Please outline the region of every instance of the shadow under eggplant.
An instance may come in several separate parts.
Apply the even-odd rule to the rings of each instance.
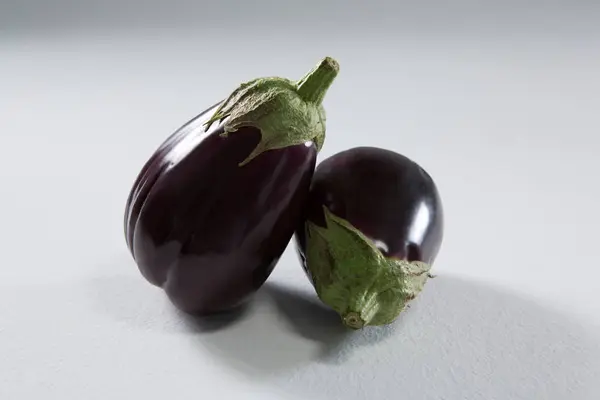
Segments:
[[[329,363],[341,363],[351,355],[351,350],[358,348],[375,344],[390,338],[401,325],[404,320],[385,326],[375,326],[356,331],[344,326],[337,313],[322,303],[315,294],[311,295],[295,288],[275,283],[268,283],[264,289],[272,299],[284,319],[288,329],[306,339],[315,342],[319,345],[318,360]]]
[[[251,381],[281,390],[283,398],[346,399],[378,399],[385,394],[398,393],[403,398],[434,399],[499,399],[596,400],[593,390],[600,368],[600,333],[593,324],[557,311],[525,295],[505,288],[450,275],[439,275],[427,283],[423,292],[393,324],[353,331],[344,327],[336,313],[321,303],[311,288],[285,285],[273,279],[263,286],[246,306],[231,313],[202,318],[193,317],[175,310],[161,290],[149,288],[144,280],[122,275],[93,279],[87,295],[92,298],[94,307],[120,323],[132,325],[139,329],[174,334],[191,343],[202,360],[218,363],[230,373]]]
[[[233,327],[211,334],[197,336],[199,345],[211,350],[218,361],[225,363],[232,371],[258,382],[267,383],[299,398],[332,399],[377,399],[389,393],[397,393],[403,398],[463,400],[468,399],[499,398],[504,399],[591,400],[597,398],[589,393],[600,370],[600,344],[595,327],[553,310],[519,293],[482,283],[451,276],[440,275],[430,281],[423,292],[400,317],[396,322],[384,327],[368,327],[356,332],[344,327],[336,314],[320,303],[316,295],[276,283],[267,283],[260,292],[259,300],[248,317]]]

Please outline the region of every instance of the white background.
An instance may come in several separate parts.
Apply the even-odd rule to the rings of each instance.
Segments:
[[[337,1],[320,6],[314,1],[284,7],[265,1],[245,5],[174,2],[172,8],[157,4],[116,3],[104,5],[58,1],[54,6],[29,0],[0,8],[0,228],[0,399],[183,399],[374,399],[597,400],[600,396],[600,282],[599,262],[600,76],[600,15],[592,2],[504,3],[461,3],[451,8],[424,3],[418,8],[381,3],[368,10]],[[225,325],[195,322],[175,311],[160,290],[144,282],[126,248],[121,225],[126,197],[138,170],[162,140],[181,124],[227,94],[242,81],[269,74],[298,78],[325,54],[338,59],[342,69],[324,102],[328,113],[328,137],[320,159],[352,146],[369,145],[391,148],[419,162],[437,180],[446,212],[445,240],[433,270],[439,275],[395,325],[352,333],[343,329],[334,315],[321,306],[300,267],[291,246],[247,312]]]

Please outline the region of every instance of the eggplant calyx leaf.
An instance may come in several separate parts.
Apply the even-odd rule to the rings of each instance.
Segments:
[[[306,224],[306,263],[311,274],[319,298],[339,314],[344,324],[352,329],[360,329],[365,326],[385,325],[394,321],[407,306],[422,290],[429,277],[430,265],[424,262],[403,260],[385,257],[370,239],[344,219],[333,214],[324,206],[326,227],[319,226],[309,221]]]
[[[239,166],[243,166],[262,153],[266,151],[297,145],[313,143],[319,152],[324,144],[326,116],[321,102],[328,88],[337,74],[337,62],[333,70],[331,58],[326,58],[330,63],[323,61],[297,82],[278,77],[258,78],[242,84],[230,94],[228,98],[220,105],[210,119],[204,124],[207,131],[213,123],[224,121],[223,137],[234,133],[243,127],[255,127],[261,131],[261,139],[255,148]]]

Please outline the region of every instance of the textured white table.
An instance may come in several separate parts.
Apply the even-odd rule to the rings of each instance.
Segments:
[[[371,12],[348,6],[336,11],[325,6],[318,12],[272,8],[270,18],[255,10],[243,21],[238,13],[189,4],[176,12],[156,5],[138,8],[129,0],[112,20],[110,9],[86,10],[80,6],[60,12],[40,4],[40,18],[31,0],[12,12],[4,6],[0,35],[0,210],[2,254],[0,273],[0,400],[131,399],[275,399],[598,400],[600,396],[600,274],[598,267],[600,173],[600,31],[597,8],[576,6],[521,9],[516,6],[458,9],[383,7]],[[141,165],[159,143],[179,125],[229,92],[238,82],[262,75],[298,77],[324,54],[338,58],[342,71],[324,102],[328,112],[328,138],[320,159],[351,146],[372,145],[394,149],[416,160],[434,176],[443,197],[446,214],[445,240],[434,270],[438,275],[396,325],[352,334],[342,329],[336,318],[319,304],[290,247],[248,311],[224,326],[196,323],[174,311],[161,292],[144,281],[126,250],[122,229],[122,214],[128,190]],[[187,29],[172,28],[174,20]]]

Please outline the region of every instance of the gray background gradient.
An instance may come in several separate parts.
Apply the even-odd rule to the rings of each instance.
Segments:
[[[352,38],[382,34],[443,35],[488,36],[502,39],[515,40],[517,36],[530,35],[540,38],[563,38],[568,37],[582,39],[598,35],[598,19],[600,15],[600,5],[594,0],[565,1],[543,0],[520,1],[516,0],[499,1],[483,0],[445,2],[426,0],[417,2],[403,1],[377,1],[309,0],[300,2],[269,0],[242,1],[224,0],[211,2],[184,0],[162,1],[111,0],[102,2],[94,1],[58,0],[50,1],[30,0],[4,1],[0,5],[0,25],[5,32],[48,34],[54,32],[69,32],[119,30],[139,30],[180,29],[198,31],[215,30],[232,36],[246,28],[285,36],[289,34],[313,35],[324,33],[344,34]]]
[[[245,399],[586,400],[600,399],[600,275],[597,258],[600,190],[600,4],[596,1],[461,1],[457,2],[245,1],[0,1],[0,244],[0,399],[165,399]],[[125,201],[136,174],[153,151],[174,129],[230,92],[240,82],[268,74],[298,78],[326,54],[340,61],[341,71],[325,99],[328,137],[319,159],[360,144],[383,147],[405,154],[420,164],[437,180],[446,213],[445,240],[433,270],[438,275],[396,324],[350,333],[319,303],[290,246],[248,311],[223,330],[193,323],[173,309],[161,291],[144,282],[127,251],[121,227]]]

